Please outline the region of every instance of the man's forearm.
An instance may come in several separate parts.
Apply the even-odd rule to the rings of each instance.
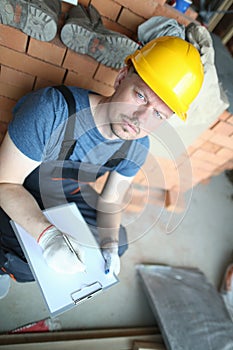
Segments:
[[[15,221],[19,224],[35,238],[37,239],[42,231],[50,224],[49,222],[43,214],[34,198],[22,185],[16,184],[7,184],[3,183],[5,184],[0,184],[0,205],[10,218]]]
[[[119,230],[121,222],[122,212],[121,207],[118,205],[111,204],[102,202],[102,203],[98,205],[97,212],[97,226],[99,234],[100,239],[100,243],[106,239],[111,239],[114,241],[118,241],[119,239]]]

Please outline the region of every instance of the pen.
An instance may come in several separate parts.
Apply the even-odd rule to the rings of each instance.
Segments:
[[[109,253],[105,259],[105,274],[108,274],[110,272],[111,258],[110,254]]]
[[[81,260],[82,264],[83,262],[78,254],[74,249],[71,243],[70,242],[69,238],[64,234],[63,233],[63,237],[68,247],[73,254],[75,254],[75,255],[80,262]]]

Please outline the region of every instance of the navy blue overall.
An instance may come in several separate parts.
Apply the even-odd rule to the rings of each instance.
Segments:
[[[98,234],[96,220],[96,207],[98,196],[97,192],[87,183],[94,182],[99,177],[107,172],[111,172],[127,154],[128,150],[130,146],[130,142],[124,142],[120,149],[103,165],[96,165],[71,161],[69,158],[72,153],[75,146],[75,141],[73,138],[73,134],[75,118],[69,118],[69,122],[66,127],[64,139],[57,160],[44,162],[31,173],[25,180],[23,185],[34,197],[42,210],[51,207],[70,202],[75,202],[96,239],[98,242]],[[0,274],[8,273],[13,278],[19,282],[27,282],[35,280],[10,223],[10,218],[0,207]],[[55,87],[63,93],[67,101],[69,108],[69,115],[75,115],[75,101],[73,96],[67,88],[63,86]],[[120,225],[119,236],[119,245],[118,254],[121,256],[127,249],[127,237],[125,228]]]

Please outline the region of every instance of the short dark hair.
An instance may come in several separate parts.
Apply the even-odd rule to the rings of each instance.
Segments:
[[[134,73],[138,75],[138,74],[131,60],[130,59],[127,63],[128,68],[128,72],[130,73]]]

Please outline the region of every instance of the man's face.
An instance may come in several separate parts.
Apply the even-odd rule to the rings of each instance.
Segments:
[[[130,140],[141,138],[156,130],[163,121],[171,117],[173,112],[144,82],[137,74],[131,72],[127,74],[127,68],[122,71],[122,76],[118,75],[120,79],[116,80],[115,92],[109,101],[108,112],[108,116],[110,123],[110,127],[113,134],[121,139]]]

